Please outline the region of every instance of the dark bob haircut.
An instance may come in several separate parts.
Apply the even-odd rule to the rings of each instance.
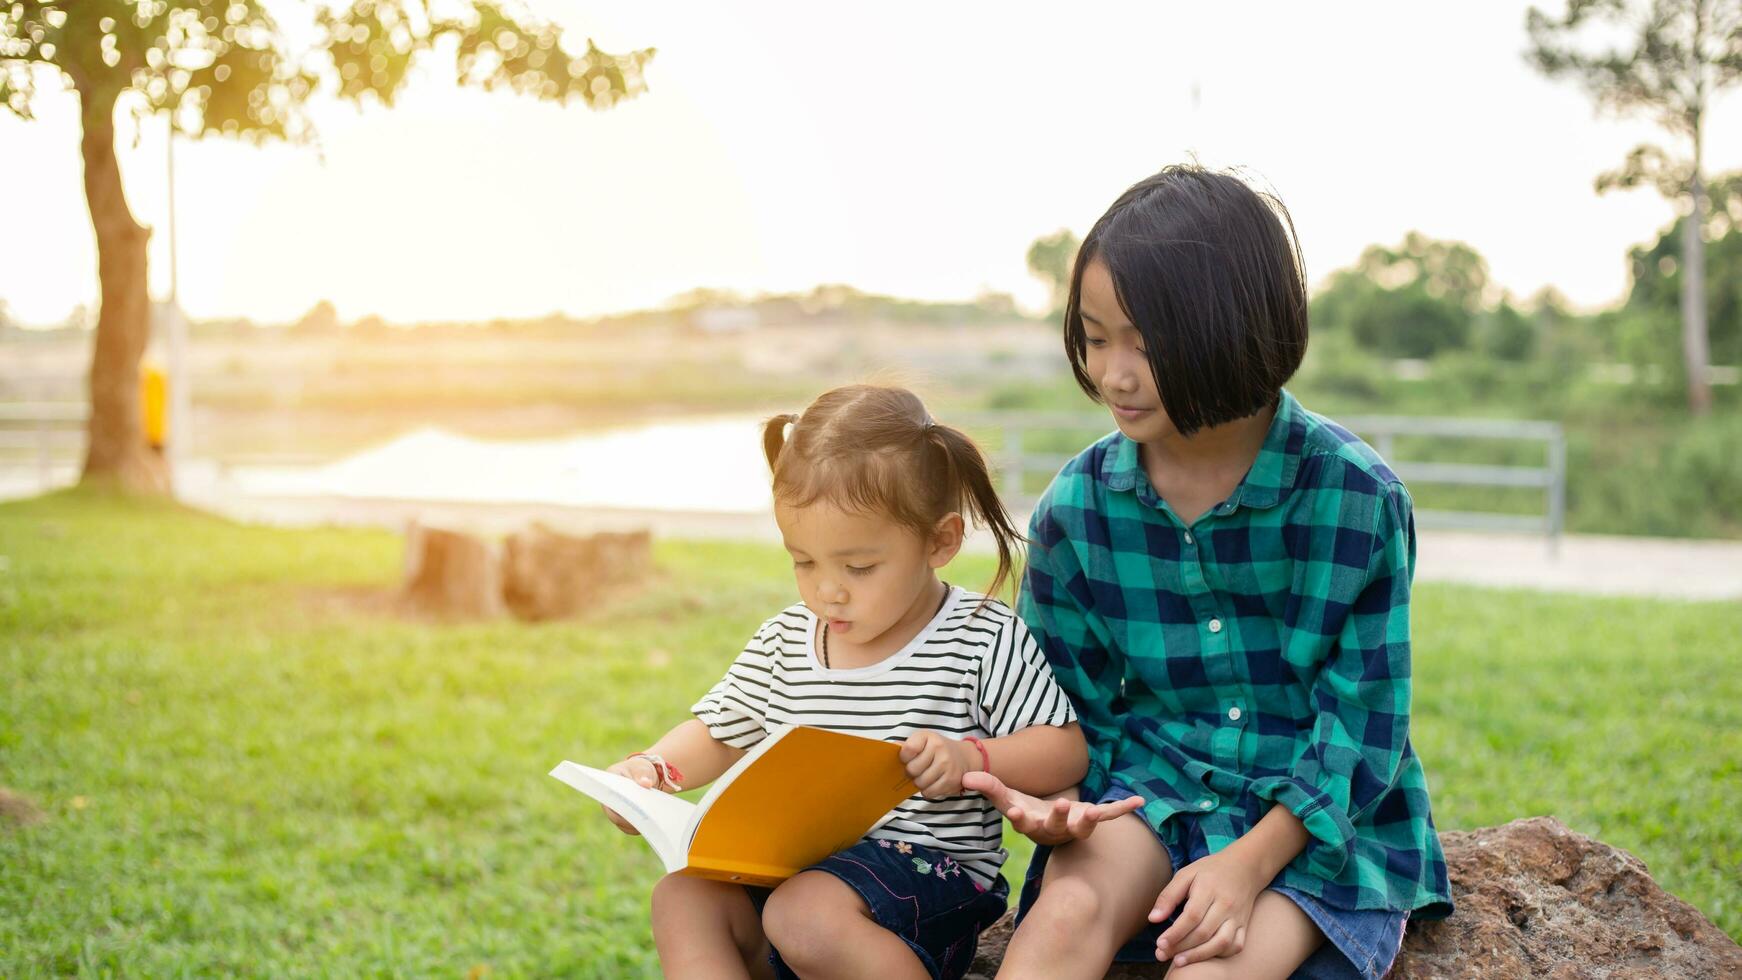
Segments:
[[[1127,189],[1095,224],[1081,246],[1073,269],[1064,322],[1064,345],[1078,385],[1094,400],[1101,401],[1097,382],[1087,374],[1085,336],[1080,303],[1084,269],[1098,258],[1109,270],[1122,310],[1142,336],[1162,406],[1175,428],[1183,435],[1253,415],[1275,403],[1282,387],[1300,365],[1308,340],[1306,285],[1298,240],[1286,208],[1273,195],[1257,192],[1236,177],[1190,165],[1173,165]]]

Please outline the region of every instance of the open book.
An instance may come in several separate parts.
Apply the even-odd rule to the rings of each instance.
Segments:
[[[610,808],[641,832],[669,872],[771,887],[831,854],[851,846],[882,821],[894,807],[917,791],[899,758],[900,744],[808,727],[786,727],[769,734],[720,777],[697,804],[617,775],[564,761],[549,774]]]

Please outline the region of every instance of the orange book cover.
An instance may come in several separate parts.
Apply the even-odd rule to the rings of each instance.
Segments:
[[[883,820],[896,805],[917,791],[899,759],[900,744],[810,727],[789,727],[773,732],[724,773],[698,802],[692,803],[616,775],[565,761],[549,774],[617,812],[640,832],[670,872],[771,887],[824,857],[855,844]]]

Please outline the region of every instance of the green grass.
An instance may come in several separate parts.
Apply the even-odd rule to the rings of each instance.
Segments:
[[[232,525],[178,509],[69,493],[0,508],[0,784],[35,801],[44,819],[0,834],[0,975],[463,975],[481,966],[498,976],[657,976],[645,909],[657,866],[646,848],[613,830],[586,799],[543,775],[555,761],[614,759],[659,735],[717,677],[744,637],[793,592],[782,556],[768,546],[660,542],[657,580],[645,591],[570,623],[434,625],[393,618],[378,601],[398,576],[398,536],[368,531],[285,531]],[[1426,586],[1418,589],[1416,742],[1428,766],[1441,829],[1467,828],[1545,812],[1640,855],[1669,889],[1691,901],[1733,936],[1742,935],[1742,638],[1738,605],[1601,600]],[[951,572],[959,582],[985,578],[984,561]],[[1007,873],[1019,877],[1028,849],[1018,846]]]

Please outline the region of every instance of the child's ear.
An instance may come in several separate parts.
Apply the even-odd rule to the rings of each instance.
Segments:
[[[965,531],[965,522],[960,513],[952,512],[947,514],[934,525],[928,543],[929,550],[928,559],[929,566],[935,569],[947,565],[959,552],[963,543]]]

